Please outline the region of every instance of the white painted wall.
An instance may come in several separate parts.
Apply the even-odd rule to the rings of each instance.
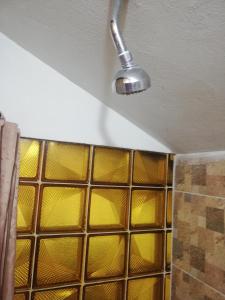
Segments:
[[[143,149],[164,152],[171,152],[168,148],[147,134],[132,123],[111,109],[106,106],[97,99],[36,58],[2,34],[0,32],[0,109],[8,120],[19,124],[22,136],[47,139],[95,144]]]

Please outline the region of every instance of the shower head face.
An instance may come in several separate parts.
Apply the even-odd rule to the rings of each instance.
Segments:
[[[123,69],[117,72],[115,76],[113,84],[117,93],[123,95],[129,95],[142,92],[148,89],[151,85],[149,76],[144,70],[137,66],[136,66],[128,68],[124,69]]]

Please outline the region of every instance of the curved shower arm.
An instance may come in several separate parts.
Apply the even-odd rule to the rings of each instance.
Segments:
[[[113,8],[111,20],[110,25],[112,38],[114,42],[115,47],[117,50],[120,61],[123,68],[129,68],[133,66],[133,58],[131,53],[128,49],[123,38],[120,28],[119,23],[119,16],[121,5],[122,0],[113,0]]]

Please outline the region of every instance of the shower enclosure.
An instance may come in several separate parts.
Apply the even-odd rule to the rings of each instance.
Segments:
[[[22,138],[21,143],[21,157],[18,204],[17,235],[17,250],[15,280],[15,300],[65,300],[94,300],[122,300],[126,299],[155,300],[170,299],[171,246],[172,224],[172,185],[173,155],[135,150],[51,141],[28,139]]]

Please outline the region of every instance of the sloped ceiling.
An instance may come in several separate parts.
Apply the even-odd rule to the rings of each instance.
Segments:
[[[225,149],[225,0],[136,0],[124,1],[122,16],[122,25],[127,44],[132,51],[137,62],[147,70],[151,76],[152,82],[152,88],[145,93],[133,96],[117,96],[111,92],[111,82],[114,74],[119,66],[109,35],[108,21],[111,9],[111,1],[104,0],[0,0],[0,30],[26,49],[106,104],[176,152],[189,152],[208,151]]]

